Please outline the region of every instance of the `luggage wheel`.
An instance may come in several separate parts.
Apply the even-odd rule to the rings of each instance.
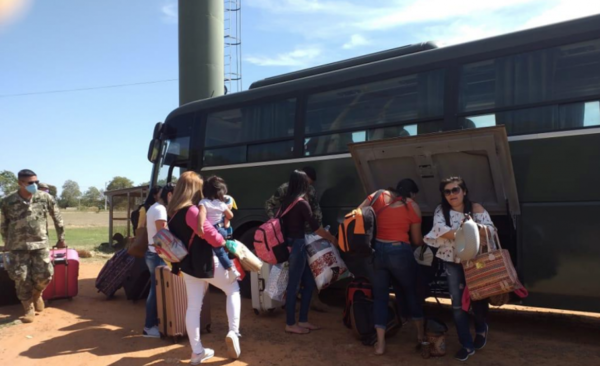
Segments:
[[[258,309],[253,309],[255,314],[257,315],[261,314],[260,313]]]
[[[211,333],[211,324],[207,325],[205,329],[207,333]]]

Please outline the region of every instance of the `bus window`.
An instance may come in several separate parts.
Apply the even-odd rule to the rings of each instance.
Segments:
[[[414,136],[420,134],[438,132],[443,130],[443,121],[435,121],[437,122],[432,122],[417,124],[398,126],[396,126],[374,129],[368,131],[368,141],[390,138],[410,136]]]
[[[305,133],[314,134],[333,132],[339,130],[343,130],[404,121],[443,116],[444,69],[432,71],[374,82],[316,94],[309,96],[307,105]]]
[[[207,147],[212,147],[231,144],[286,137],[290,137],[294,134],[295,104],[295,99],[281,101],[211,113],[207,116],[207,122],[205,143]]]
[[[274,160],[278,160],[285,159],[293,157],[293,153],[294,141],[292,140],[279,142],[253,145],[248,146],[247,155],[247,162],[256,162]]]
[[[462,67],[460,86],[460,111],[467,112],[571,98],[575,98],[596,95],[600,93],[600,40],[594,40],[574,44],[536,51],[468,64]]]
[[[246,159],[246,145],[239,146],[226,148],[212,149],[208,149],[204,151],[204,166],[210,166],[245,163]]]
[[[593,102],[572,103],[568,104],[518,110],[499,113],[465,117],[461,122],[462,128],[479,128],[497,125],[505,125],[508,135],[514,135],[547,132],[600,126],[600,101],[591,101]]]
[[[311,156],[347,152],[349,143],[364,142],[366,141],[366,131],[359,131],[355,132],[349,132],[306,138],[305,141],[305,148],[304,152],[305,156]]]

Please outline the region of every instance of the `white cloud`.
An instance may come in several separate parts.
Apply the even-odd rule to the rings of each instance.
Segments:
[[[170,1],[165,2],[163,6],[161,6],[162,20],[168,23],[177,23],[178,21],[178,7],[177,2],[173,0],[168,0]]]
[[[555,6],[532,18],[525,24],[523,28],[529,28],[541,26],[565,21],[588,16],[600,13],[600,1],[574,0],[562,1]]]
[[[306,48],[297,48],[293,51],[279,54],[273,57],[263,56],[249,56],[244,59],[246,61],[259,66],[284,66],[296,68],[307,67],[322,53],[319,47],[308,47]]]
[[[363,36],[359,34],[355,34],[353,35],[352,35],[349,41],[342,46],[342,48],[347,49],[352,49],[356,47],[367,45],[369,43],[367,39]]]

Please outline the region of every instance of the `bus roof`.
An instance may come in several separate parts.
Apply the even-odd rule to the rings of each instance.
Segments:
[[[414,45],[408,45],[383,51],[360,56],[336,62],[326,64],[276,76],[266,78],[255,82],[251,84],[249,89],[253,89],[276,84],[315,75],[322,74],[333,71],[365,64],[388,59],[437,48],[436,44],[432,42],[425,42]]]
[[[503,52],[526,52],[535,49],[542,49],[573,41],[573,37],[586,38],[600,38],[600,14],[587,17],[488,38],[451,46],[434,49],[424,52],[413,53],[324,73],[281,82],[271,85],[222,96],[191,102],[174,110],[167,116],[166,123],[171,119],[179,115],[191,113],[201,110],[226,108],[229,106],[271,100],[275,97],[284,98],[309,91],[322,90],[357,79],[367,80],[371,78],[393,74],[405,69],[412,72],[416,69],[422,69],[458,65],[464,62],[473,62],[503,56]]]

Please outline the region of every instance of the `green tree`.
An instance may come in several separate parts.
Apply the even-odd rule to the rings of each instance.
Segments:
[[[18,190],[18,180],[16,175],[10,171],[6,170],[0,172],[0,198],[1,198],[17,190]]]
[[[102,193],[98,188],[94,187],[90,187],[84,194],[82,198],[82,202],[85,206],[102,208],[104,205],[103,195]]]
[[[133,181],[125,177],[115,176],[108,185],[106,190],[108,191],[133,187],[134,185]]]
[[[62,189],[61,196],[59,200],[59,205],[64,208],[67,207],[77,207],[82,194],[79,187],[78,183],[72,180],[68,180],[63,184]]]

